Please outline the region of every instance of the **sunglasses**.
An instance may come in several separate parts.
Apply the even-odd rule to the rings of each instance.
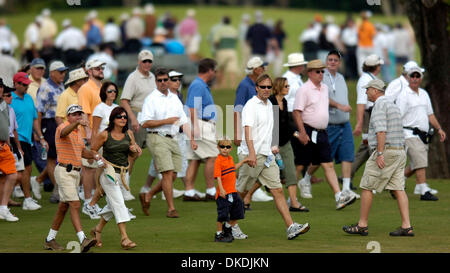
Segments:
[[[233,147],[230,145],[220,145],[218,146],[222,149],[226,149],[224,148],[229,149],[230,149]]]
[[[97,67],[91,68],[96,71],[104,70],[104,67],[100,66],[101,67]]]
[[[410,75],[410,78],[421,78],[421,75],[419,74],[414,74]]]
[[[19,82],[19,84],[25,87],[28,87],[29,85],[30,84],[26,84]]]
[[[143,60],[145,61],[141,61],[144,63],[152,63],[152,60]]]
[[[182,80],[178,78],[177,78],[173,78],[169,79],[173,82],[177,82]]]
[[[128,119],[127,115],[119,115],[121,114],[115,116],[116,119],[123,119],[127,120]]]
[[[10,93],[6,93],[8,94],[3,94],[3,97],[10,97],[13,95]]]
[[[259,88],[264,89],[270,89],[268,90],[272,89],[272,86],[268,85],[270,86],[264,86],[258,85]]]
[[[323,70],[316,70],[315,72],[318,74],[322,73],[323,75],[325,71]]]
[[[290,85],[286,85],[283,87],[287,88],[290,88]]]
[[[158,82],[166,82],[170,79],[167,78],[163,78],[165,79],[157,79]]]
[[[105,92],[110,93],[114,93],[112,92],[117,93],[117,90],[108,90]]]

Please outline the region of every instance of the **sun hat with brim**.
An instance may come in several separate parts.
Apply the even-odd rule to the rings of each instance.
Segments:
[[[69,72],[69,78],[65,83],[65,85],[67,85],[71,83],[81,79],[88,78],[88,76],[85,72],[83,68],[79,68],[74,70],[73,70]]]
[[[32,82],[29,78],[27,74],[24,72],[19,72],[15,74],[13,78],[13,82],[20,83],[28,85]]]
[[[374,79],[370,81],[369,81],[367,85],[366,85],[362,87],[366,89],[370,87],[371,87],[379,90],[384,92],[385,90],[385,84],[382,80],[378,79]]]
[[[97,59],[92,59],[88,61],[87,62],[85,66],[86,70],[93,69],[91,68],[96,68],[101,66],[106,65],[106,63]]]
[[[55,61],[50,64],[50,66],[49,71],[52,72],[50,71],[55,71],[55,70],[60,72],[68,70],[68,67],[65,66],[63,62],[59,61]]]
[[[301,53],[293,53],[289,55],[288,56],[288,62],[283,65],[285,67],[291,67],[304,65],[308,63],[308,62],[304,60],[304,55]]]
[[[381,59],[378,55],[374,54],[370,54],[372,55],[367,56],[365,60],[364,59],[364,64],[368,66],[372,66],[383,65],[384,63],[383,59]]]
[[[77,112],[81,112],[84,113],[81,106],[77,104],[72,104],[67,107],[66,113],[67,115],[72,114]]]
[[[410,76],[414,73],[419,73],[422,78],[423,74],[422,69],[423,71],[423,69],[419,67],[414,67],[410,68],[407,72],[407,75]]]
[[[315,60],[313,60],[307,63],[307,70],[317,69],[321,69],[326,68],[326,66],[321,60],[317,59]]]

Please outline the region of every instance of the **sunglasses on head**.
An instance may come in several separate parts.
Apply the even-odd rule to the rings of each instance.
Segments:
[[[127,115],[123,115],[119,114],[114,117],[117,119],[123,119],[127,120],[128,119]]]
[[[233,147],[230,145],[220,145],[218,146],[222,149],[226,149],[224,148],[229,149],[230,149]]]
[[[10,97],[13,95],[10,93],[4,93],[3,96],[6,97]]]
[[[113,89],[105,91],[108,93],[114,93],[112,92],[117,93],[117,90],[114,90]]]
[[[315,72],[318,74],[322,73],[322,74],[326,71],[322,70],[316,70]]]
[[[141,61],[144,63],[152,63],[152,60],[143,60],[145,61]]]
[[[166,82],[170,79],[167,78],[163,78],[165,79],[157,79],[158,82]]]
[[[264,89],[272,89],[272,86],[269,85],[267,86],[258,85],[259,88]]]

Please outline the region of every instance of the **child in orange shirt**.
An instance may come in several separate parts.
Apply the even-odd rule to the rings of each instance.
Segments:
[[[248,236],[241,231],[237,223],[238,219],[244,219],[244,207],[243,202],[238,193],[235,186],[236,180],[236,170],[249,160],[246,158],[235,166],[233,158],[230,154],[232,147],[231,140],[225,139],[218,142],[218,148],[220,152],[215,161],[214,174],[214,178],[216,178],[218,183],[216,193],[216,200],[218,216],[217,221],[217,231],[215,237],[215,242],[232,242],[233,239],[246,239]]]

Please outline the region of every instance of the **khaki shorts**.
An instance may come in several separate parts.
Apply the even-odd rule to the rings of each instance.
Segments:
[[[58,186],[59,197],[61,202],[79,201],[78,190],[80,182],[80,172],[73,170],[71,172],[67,172],[65,167],[57,165],[54,172],[55,180]]]
[[[195,140],[198,146],[197,150],[192,150],[190,140],[185,141],[187,142],[186,156],[188,160],[203,160],[207,158],[215,157],[218,155],[219,151],[217,147],[216,138],[216,129],[215,124],[201,120],[198,120],[200,132],[200,136]]]
[[[264,163],[268,157],[263,155],[257,154],[257,165],[253,168],[246,164],[241,167],[239,171],[239,177],[236,186],[237,191],[241,193],[246,192],[250,190],[257,180],[263,185],[268,187],[270,189],[282,188],[282,185],[280,181],[280,177],[279,168],[276,163],[274,159],[270,162],[270,166],[268,167],[264,165]],[[239,154],[239,159],[240,161],[248,155]]]
[[[429,147],[426,143],[425,145],[420,138],[415,137],[411,138],[405,139],[406,152],[410,162],[411,169],[414,170],[428,167],[428,151]]]
[[[366,164],[363,176],[360,183],[360,188],[368,190],[375,190],[380,193],[385,189],[390,190],[404,190],[405,184],[404,173],[406,161],[406,154],[404,150],[386,149],[384,150],[385,167],[381,170],[376,163],[377,154],[376,150],[372,153]]]
[[[222,49],[217,51],[216,56],[218,67],[218,69],[225,71],[223,72],[232,73],[238,73],[239,71],[238,64],[238,60],[236,50],[232,49]]]
[[[149,145],[149,149],[153,159],[154,159],[156,167],[159,173],[172,170],[177,173],[182,171],[182,157],[177,140],[172,138],[172,139],[167,137],[149,133],[147,136],[147,142]]]

